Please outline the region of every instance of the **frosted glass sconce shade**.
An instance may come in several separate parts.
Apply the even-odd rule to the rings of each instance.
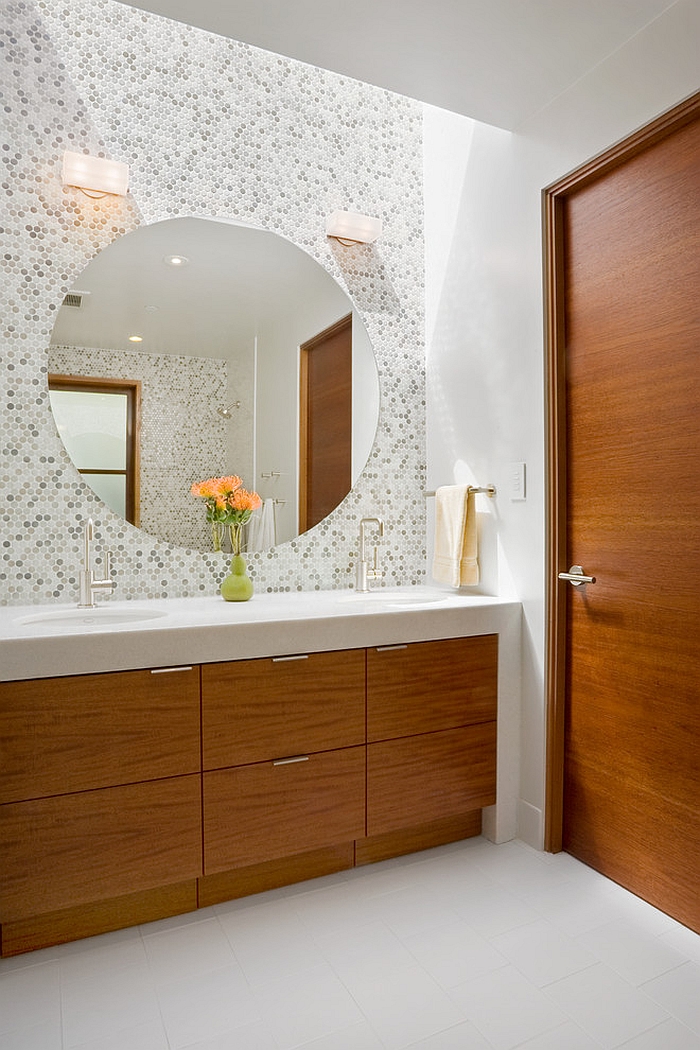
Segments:
[[[326,220],[326,235],[332,237],[344,244],[363,243],[372,243],[379,237],[382,231],[382,219],[353,212],[341,211],[334,211]]]
[[[126,195],[128,188],[129,169],[127,164],[112,160],[66,151],[63,160],[63,185],[78,187],[86,192],[98,195],[111,194]]]

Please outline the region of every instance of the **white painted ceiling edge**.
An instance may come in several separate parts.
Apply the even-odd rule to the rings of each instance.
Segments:
[[[196,0],[138,0],[133,6],[374,85],[509,130],[515,130],[675,3],[668,0],[351,0]]]

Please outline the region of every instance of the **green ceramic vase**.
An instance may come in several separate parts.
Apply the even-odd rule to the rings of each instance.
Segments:
[[[247,601],[252,597],[254,589],[252,582],[247,574],[246,560],[242,554],[233,554],[230,565],[230,572],[221,583],[220,592],[225,601]]]

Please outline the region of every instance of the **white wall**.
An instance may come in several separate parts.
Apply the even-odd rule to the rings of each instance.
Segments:
[[[541,189],[699,89],[700,4],[695,0],[679,0],[660,17],[513,134],[426,106],[424,136],[426,209],[426,309],[428,377],[428,488],[456,481],[497,484],[498,496],[492,505],[480,495],[482,592],[518,596],[524,607],[523,632],[520,837],[541,847],[544,788],[545,528],[545,460]],[[509,462],[527,462],[527,501],[513,503],[508,496]]]

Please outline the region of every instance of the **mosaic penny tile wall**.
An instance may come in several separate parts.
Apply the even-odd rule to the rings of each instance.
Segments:
[[[225,556],[166,543],[121,521],[82,482],[59,440],[49,405],[47,352],[57,308],[88,262],[112,241],[141,225],[183,216],[230,218],[280,233],[308,252],[332,274],[355,303],[373,343],[380,375],[381,405],[377,437],[366,468],[352,492],[328,518],[297,540],[248,557],[257,592],[350,587],[360,517],[379,513],[387,524],[381,556],[387,585],[421,581],[425,570],[425,485],[421,108],[418,102],[107,0],[4,1],[0,38],[2,209],[0,213],[3,276],[0,292],[2,430],[0,603],[21,604],[76,600],[83,520],[94,518],[97,548],[113,549],[118,599],[213,595],[228,566]],[[128,197],[93,199],[60,184],[65,149],[118,159],[131,165]],[[342,247],[325,237],[325,218],[335,207],[382,216],[383,238],[374,246]]]

